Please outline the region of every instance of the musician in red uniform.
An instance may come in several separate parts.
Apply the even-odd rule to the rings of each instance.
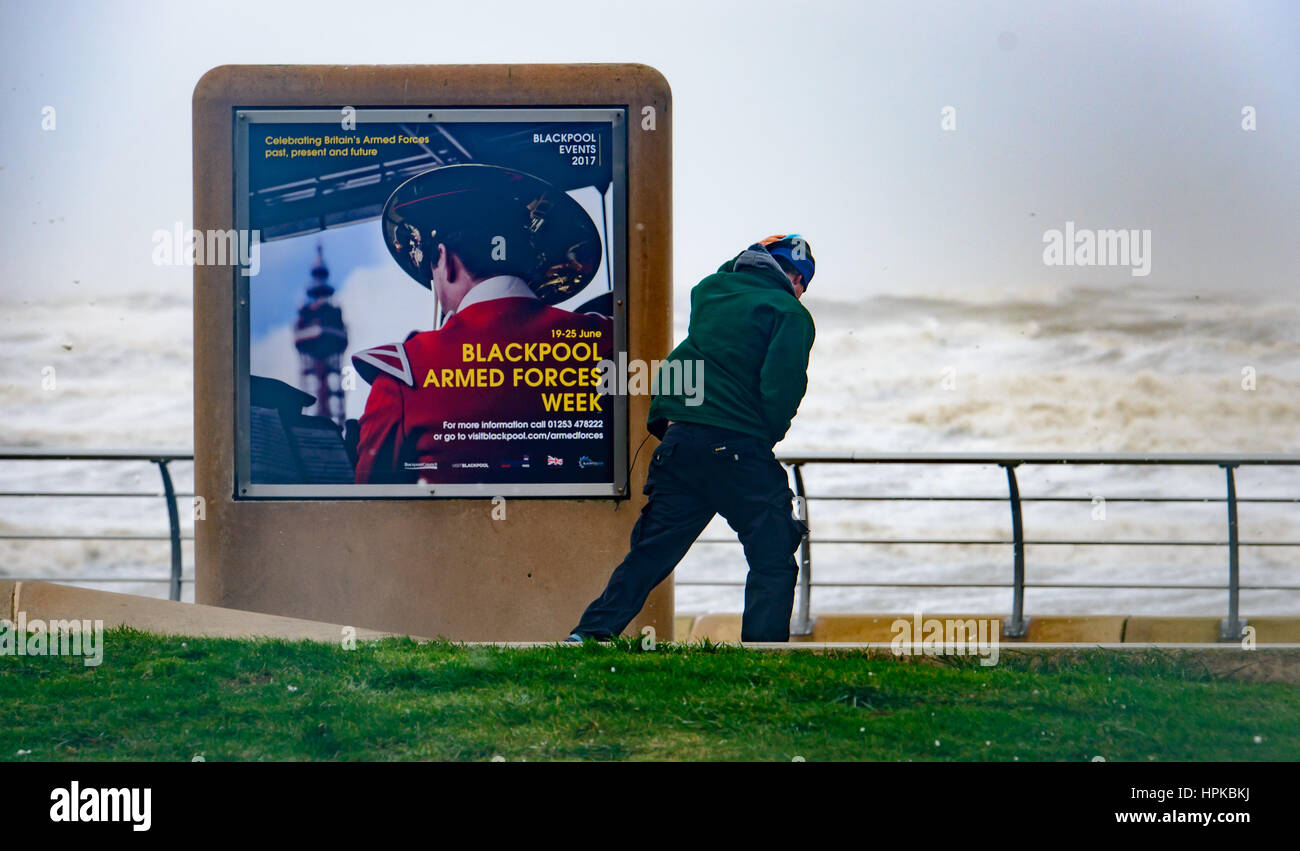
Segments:
[[[597,391],[599,361],[613,356],[613,327],[609,316],[569,311],[550,306],[582,290],[596,272],[601,252],[599,236],[586,212],[565,193],[532,176],[493,166],[465,165],[438,168],[412,178],[395,191],[385,207],[383,223],[390,253],[413,278],[434,291],[445,318],[440,328],[412,335],[404,342],[370,348],[353,355],[353,364],[371,388],[360,423],[356,483],[544,482],[562,466],[567,481],[608,478],[612,406]],[[557,442],[538,435],[566,424],[585,437]]]

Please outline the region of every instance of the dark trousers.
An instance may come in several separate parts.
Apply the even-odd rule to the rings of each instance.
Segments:
[[[589,605],[573,633],[604,639],[621,633],[641,609],[651,590],[668,577],[715,514],[721,514],[741,539],[748,564],[741,641],[787,642],[798,569],[793,555],[807,527],[792,515],[792,495],[785,472],[768,445],[759,438],[720,428],[690,423],[670,425],[652,458],[643,492],[650,496],[631,534],[629,553],[614,571],[603,593]]]

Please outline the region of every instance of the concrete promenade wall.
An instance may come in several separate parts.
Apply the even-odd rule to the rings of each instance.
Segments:
[[[0,617],[14,621],[21,610],[30,619],[103,620],[106,628],[122,625],[164,634],[240,637],[256,636],[339,641],[343,625],[75,587],[56,583],[0,580]],[[1217,618],[1103,615],[1099,616],[1045,616],[1031,619],[1028,635],[1022,639],[998,638],[1008,648],[1020,644],[1217,644]],[[828,614],[816,616],[812,635],[792,637],[791,644],[870,643],[888,645],[894,637],[891,624],[912,614]],[[678,615],[672,632],[660,635],[678,641],[739,642],[740,616],[735,614]],[[1300,617],[1251,618],[1258,645],[1300,645]],[[1004,618],[1002,614],[926,614],[925,618]],[[358,641],[404,634],[357,628]]]
[[[1157,643],[1218,644],[1219,617],[1099,615],[1052,615],[1030,617],[1027,636],[1018,639],[999,637],[1002,643]],[[808,636],[792,636],[792,642],[890,642],[895,635],[890,626],[896,619],[912,619],[913,614],[819,614],[813,620],[813,633]],[[704,614],[696,616],[677,616],[676,633],[681,640],[739,641],[741,622],[740,614]],[[1272,616],[1268,617],[1247,617],[1248,625],[1255,628],[1255,641],[1259,644],[1300,644],[1300,616]],[[1005,619],[1006,613],[923,613],[925,619]]]

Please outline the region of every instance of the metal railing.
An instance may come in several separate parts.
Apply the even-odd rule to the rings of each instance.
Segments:
[[[166,578],[106,576],[60,576],[60,580],[79,582],[168,582],[170,600],[180,600],[182,583],[194,581],[182,576],[182,540],[192,540],[193,535],[182,535],[176,501],[179,496],[193,498],[193,493],[176,493],[168,466],[172,462],[193,462],[193,452],[133,450],[59,450],[16,448],[0,448],[0,461],[59,461],[150,462],[158,467],[162,485],[162,492],[110,491],[0,491],[1,498],[163,498],[168,515],[169,535],[127,534],[106,535],[64,534],[0,533],[0,540],[34,541],[93,540],[122,541],[171,541],[170,573]],[[37,576],[7,576],[6,579],[40,580],[52,578]]]
[[[1224,590],[1227,594],[1227,616],[1220,622],[1220,640],[1240,640],[1248,623],[1240,614],[1240,590],[1300,591],[1300,585],[1241,585],[1239,553],[1241,547],[1298,547],[1300,541],[1240,540],[1237,519],[1238,503],[1300,503],[1300,497],[1237,497],[1234,471],[1238,466],[1300,466],[1300,455],[1092,454],[1017,453],[1013,454],[936,453],[917,454],[788,452],[777,455],[793,477],[797,516],[811,527],[808,504],[812,500],[860,501],[1007,502],[1011,512],[1011,539],[893,538],[818,538],[811,530],[800,543],[798,601],[791,623],[791,634],[811,635],[812,544],[1009,545],[1012,549],[1012,578],[1010,583],[947,582],[943,583],[857,582],[852,587],[1008,588],[1012,589],[1011,613],[1004,623],[1004,636],[1024,637],[1030,624],[1023,605],[1026,587],[1072,589]],[[1022,465],[1146,465],[1219,466],[1226,471],[1226,497],[1108,497],[1107,502],[1176,503],[1227,503],[1227,540],[1029,540],[1025,536],[1022,508],[1024,502],[1089,502],[1092,496],[1064,496],[1022,497],[1015,472]],[[1025,545],[1150,546],[1227,546],[1227,582],[1221,585],[1080,583],[1031,583],[1026,580]],[[802,468],[817,464],[996,465],[1005,469],[1008,496],[920,496],[807,494]],[[678,580],[677,585],[719,586],[744,583]],[[735,538],[700,538],[700,543],[735,543]]]
[[[1226,590],[1227,616],[1221,621],[1220,636],[1223,640],[1239,640],[1248,622],[1239,613],[1240,590],[1300,591],[1300,586],[1240,584],[1240,547],[1298,547],[1300,541],[1240,540],[1236,511],[1239,503],[1300,503],[1300,497],[1238,497],[1234,469],[1244,466],[1300,466],[1300,455],[1074,454],[1029,453],[1007,454],[938,453],[919,454],[839,453],[782,453],[777,458],[791,470],[798,515],[811,528],[809,501],[849,501],[1008,502],[1012,521],[1011,539],[899,538],[841,538],[806,535],[800,544],[798,602],[791,626],[792,635],[811,634],[812,544],[1009,545],[1013,550],[1011,583],[944,582],[940,583],[856,582],[853,587],[930,588],[1011,588],[1011,613],[1004,625],[1005,636],[1024,636],[1029,622],[1024,606],[1025,588],[1084,589]],[[1174,503],[1227,503],[1227,540],[1026,540],[1021,506],[1027,502],[1076,502],[1092,500],[1092,496],[1021,496],[1015,470],[1021,465],[1145,465],[1218,466],[1226,471],[1225,497],[1108,497],[1106,502]],[[1131,584],[1029,583],[1026,578],[1025,545],[1150,546],[1227,546],[1228,575],[1225,585]],[[182,534],[176,500],[194,494],[175,492],[168,466],[172,462],[193,462],[193,453],[176,451],[66,450],[0,448],[0,461],[65,461],[150,462],[159,468],[162,492],[80,491],[0,491],[0,498],[70,498],[74,497],[163,498],[168,512],[169,535],[0,534],[0,540],[168,540],[171,545],[171,572],[166,578],[132,577],[62,576],[63,581],[92,582],[168,582],[171,600],[179,600],[183,578],[181,542],[194,536]],[[807,494],[802,468],[822,464],[993,465],[1005,469],[1008,496]],[[742,583],[679,580],[677,584],[715,586]],[[701,538],[700,543],[735,543],[734,539]],[[5,577],[35,580],[51,577]]]

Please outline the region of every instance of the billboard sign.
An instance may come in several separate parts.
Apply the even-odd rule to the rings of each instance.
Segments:
[[[626,109],[618,108],[290,109],[235,110],[235,218],[255,249],[235,273],[236,499],[497,496],[609,497],[627,495],[627,397],[600,393],[600,362],[626,356]]]

